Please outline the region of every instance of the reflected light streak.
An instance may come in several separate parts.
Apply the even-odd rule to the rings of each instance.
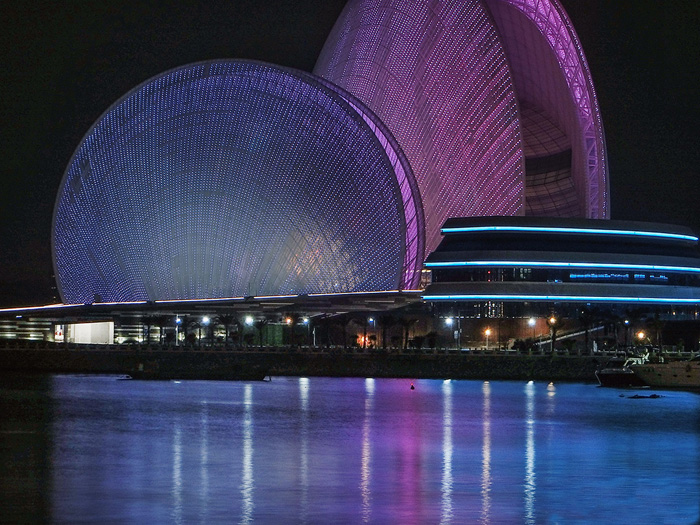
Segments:
[[[306,523],[308,519],[308,495],[309,483],[308,424],[309,390],[309,379],[302,376],[299,380],[299,388],[301,415],[301,431],[300,458],[301,506],[301,522]]]
[[[209,450],[208,445],[208,409],[207,400],[202,401],[202,409],[200,419],[201,438],[200,453],[200,460],[201,470],[200,474],[201,480],[200,496],[201,500],[201,504],[200,519],[202,523],[207,522],[209,497],[209,483],[208,460]]]
[[[371,493],[370,489],[371,473],[371,443],[370,439],[371,427],[371,421],[375,384],[373,378],[365,378],[365,385],[366,396],[365,401],[365,409],[362,434],[361,482],[360,486],[360,490],[362,498],[362,517],[363,523],[369,523],[371,516]]]
[[[536,486],[535,461],[535,390],[533,381],[529,381],[526,385],[525,389],[526,401],[526,451],[525,456],[526,464],[526,468],[524,484],[525,500],[525,523],[530,524],[535,524],[535,502]]]
[[[252,385],[246,384],[244,388],[244,410],[243,433],[243,453],[242,476],[241,490],[242,510],[241,523],[252,523],[254,506],[253,497],[254,480],[253,477],[253,432],[252,409]]]
[[[441,524],[451,523],[453,518],[453,507],[452,503],[453,485],[453,473],[452,469],[453,451],[452,422],[452,384],[448,379],[442,383],[443,403],[443,441],[442,445],[443,459],[442,484],[441,485],[442,496],[441,513]]]
[[[183,508],[182,493],[182,442],[181,429],[178,421],[176,421],[173,436],[173,474],[172,493],[173,501],[172,518],[174,523],[183,523],[183,519],[182,512]]]
[[[491,478],[491,432],[490,409],[490,400],[491,390],[489,382],[483,382],[482,391],[484,397],[483,404],[483,434],[482,457],[482,481],[481,486],[482,504],[481,523],[490,523],[491,502],[490,497],[492,479]]]

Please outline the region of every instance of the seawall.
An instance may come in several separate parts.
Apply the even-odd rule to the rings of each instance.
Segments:
[[[166,350],[158,347],[128,348],[106,346],[83,349],[77,346],[71,349],[58,347],[49,349],[15,348],[0,349],[0,371],[33,373],[108,374],[133,374],[154,372],[163,376],[198,379],[227,379],[246,378],[253,372],[264,372],[264,375],[277,376],[387,377],[453,379],[565,381],[596,382],[594,371],[608,359],[603,356],[572,356],[548,355],[478,354],[438,351],[417,354],[376,352],[349,353],[339,349],[316,351],[304,349],[193,350],[170,349]]]

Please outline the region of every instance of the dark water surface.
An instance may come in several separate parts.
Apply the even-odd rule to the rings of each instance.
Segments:
[[[661,398],[630,399],[634,392],[577,384],[419,380],[415,381],[379,379],[275,378],[270,382],[132,381],[106,377],[57,376],[38,378],[3,378],[0,387],[0,521],[160,523],[497,523],[696,523],[700,514],[700,395],[681,392],[660,392]]]

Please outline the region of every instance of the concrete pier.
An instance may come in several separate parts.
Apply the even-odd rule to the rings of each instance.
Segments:
[[[201,349],[163,346],[75,345],[71,347],[43,345],[0,348],[0,372],[99,374],[122,374],[137,375],[142,372],[154,372],[163,378],[204,379],[241,379],[254,377],[261,372],[269,376],[395,377],[450,379],[571,381],[596,382],[594,371],[608,359],[603,356],[532,355],[507,353],[479,353],[440,349],[426,349],[417,351],[377,350],[303,347],[299,348],[270,347],[239,349]]]

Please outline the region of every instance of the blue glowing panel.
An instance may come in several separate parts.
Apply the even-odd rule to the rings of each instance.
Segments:
[[[482,301],[531,301],[560,302],[604,302],[627,303],[650,303],[673,304],[700,304],[700,298],[655,297],[613,296],[569,295],[560,295],[552,294],[548,295],[532,294],[456,294],[452,295],[426,295],[422,297],[426,301],[465,301],[469,300]]]
[[[417,211],[403,209],[407,198],[384,146],[366,120],[342,97],[307,74],[261,63],[242,61],[214,61],[185,66],[159,75],[131,91],[107,110],[87,133],[67,167],[56,202],[53,230],[53,255],[58,286],[64,302],[161,300],[398,289],[407,283],[407,222]],[[411,247],[409,259],[423,259]]]
[[[644,270],[669,271],[685,273],[700,273],[700,267],[642,264],[612,263],[586,262],[548,261],[520,261],[498,260],[481,260],[479,261],[449,261],[429,262],[425,263],[426,267],[436,268],[443,267],[512,267],[535,268],[586,268]]]
[[[630,230],[622,230],[602,228],[551,227],[525,226],[469,226],[467,227],[450,227],[442,228],[442,233],[463,233],[488,231],[509,232],[546,233],[558,233],[606,235],[613,235],[647,237],[654,237],[678,240],[685,240],[694,242],[698,242],[698,237],[690,235],[679,234],[666,232],[661,232]]]

